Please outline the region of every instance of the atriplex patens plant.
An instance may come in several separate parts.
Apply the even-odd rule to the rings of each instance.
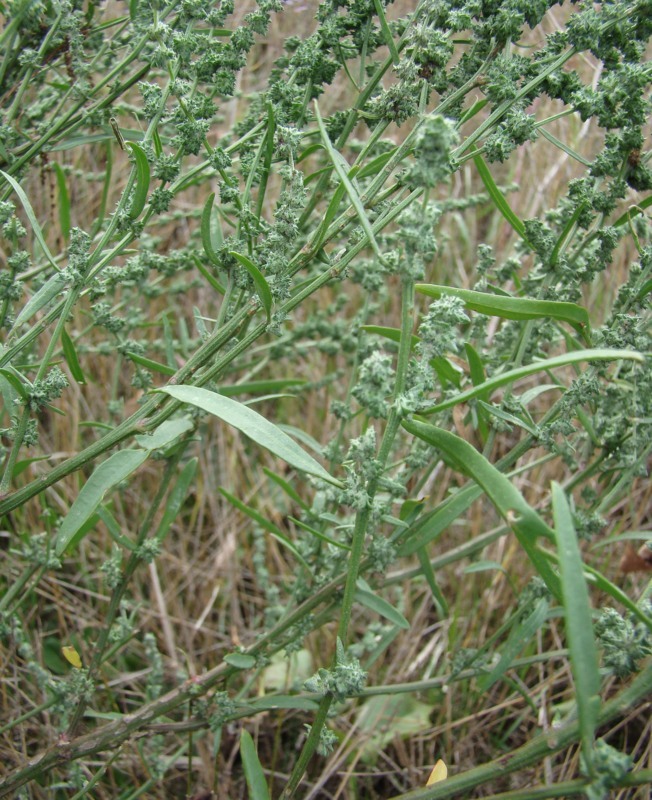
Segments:
[[[308,13],[302,4],[270,0],[248,4],[132,0],[127,10],[99,2],[2,1],[0,147],[2,236],[0,389],[4,403],[0,505],[10,543],[2,577],[0,632],[9,715],[3,725],[1,797],[74,795],[106,797],[166,796],[166,781],[186,754],[188,796],[201,740],[221,766],[233,722],[280,709],[311,715],[308,735],[280,722],[267,760],[244,730],[239,749],[251,798],[294,797],[316,751],[327,756],[339,742],[338,720],[355,713],[361,730],[377,696],[425,693],[453,684],[490,705],[491,687],[515,685],[528,706],[547,708],[548,696],[528,688],[528,667],[553,662],[550,642],[534,654],[529,645],[563,613],[568,650],[560,653],[574,676],[576,709],[551,736],[530,731],[528,742],[439,784],[411,792],[410,774],[350,786],[349,797],[439,798],[477,790],[580,744],[581,776],[550,788],[554,792],[583,791],[592,798],[651,779],[648,771],[627,774],[637,757],[596,738],[596,731],[651,692],[650,603],[626,593],[583,562],[576,539],[594,536],[645,470],[651,447],[652,387],[648,298],[652,284],[652,249],[647,222],[652,175],[644,147],[652,70],[643,58],[652,32],[652,3],[628,0],[558,9],[547,0],[422,0],[390,19],[389,2],[358,0],[319,3],[313,33],[285,38],[263,86],[254,67],[273,25]],[[253,523],[251,535],[239,545],[262,604],[248,607],[248,634],[180,657],[157,575],[170,541],[209,530],[201,499],[215,476],[223,497]],[[461,646],[459,601],[442,567],[474,554],[512,534],[536,576],[491,635],[472,650]],[[368,685],[411,625],[409,609],[422,588],[437,619],[450,625],[450,657],[431,680]],[[248,491],[208,451],[211,417],[218,417],[297,472],[266,471],[284,513],[242,498]],[[528,220],[497,181],[517,157],[541,147],[574,167],[565,191]],[[270,685],[275,659],[320,653],[314,632],[323,632],[331,660],[295,685]],[[443,256],[474,213],[486,215],[462,282]],[[497,514],[498,525],[453,543],[444,536],[483,495]],[[324,397],[312,420],[332,437],[321,447],[280,399]],[[586,308],[584,302],[625,251],[626,270],[608,309]],[[535,498],[521,492],[522,477],[554,463],[558,482]],[[146,566],[164,624],[140,619],[153,600],[137,587]],[[610,602],[594,631],[586,574]],[[612,700],[601,702],[609,686],[639,669],[640,674]],[[85,595],[83,616],[64,597],[71,581]],[[459,174],[479,192],[447,197]],[[590,148],[570,137],[574,120],[583,122]],[[69,670],[57,650],[76,639]],[[265,404],[263,413],[232,397],[248,395]],[[605,655],[599,672],[596,639]]]

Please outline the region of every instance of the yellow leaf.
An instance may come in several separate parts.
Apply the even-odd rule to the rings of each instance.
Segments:
[[[447,769],[446,765],[440,758],[435,765],[427,781],[426,786],[430,786],[447,778]]]
[[[82,667],[82,662],[79,654],[74,646],[70,646],[62,646],[61,650],[64,657],[74,668],[79,669]]]

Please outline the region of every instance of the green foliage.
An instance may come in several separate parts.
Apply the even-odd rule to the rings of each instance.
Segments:
[[[0,577],[0,646],[6,679],[0,796],[96,791],[98,797],[164,796],[186,755],[185,795],[195,795],[193,757],[232,768],[234,725],[263,713],[278,727],[256,744],[244,727],[240,735],[241,769],[233,789],[254,798],[274,797],[275,771],[286,776],[281,800],[295,796],[315,752],[326,758],[340,741],[340,718],[354,713],[363,739],[356,752],[370,761],[394,736],[424,735],[429,719],[425,699],[412,696],[455,683],[465,693],[460,718],[490,706],[513,687],[526,706],[548,718],[548,691],[538,696],[530,665],[553,659],[558,617],[565,617],[565,651],[577,688],[571,694],[574,712],[555,734],[560,749],[583,744],[579,782],[590,798],[626,786],[633,757],[594,737],[624,707],[603,702],[607,677],[640,674],[622,692],[627,711],[650,691],[650,608],[632,584],[620,589],[581,546],[618,518],[638,478],[645,478],[652,446],[650,152],[645,150],[652,72],[645,60],[652,32],[650,0],[557,4],[556,0],[422,0],[401,17],[389,0],[322,0],[304,36],[301,0],[131,2],[123,8],[97,0],[0,1],[0,513],[8,543]],[[498,751],[483,770],[463,759],[453,780],[410,793],[411,783],[397,772],[386,786],[351,784],[349,797],[471,795],[523,768],[529,775],[549,757],[548,745],[533,737],[506,763],[512,730],[497,730],[491,745]],[[393,665],[430,613],[445,633],[440,656],[401,664],[411,681],[397,683]],[[271,663],[309,652],[316,673],[300,686],[265,684]],[[629,612],[609,608],[593,619],[591,600],[596,587]],[[505,586],[504,607],[485,618],[481,598]],[[58,653],[74,639],[83,666],[68,666]],[[402,719],[375,729],[387,704]],[[168,610],[185,592],[194,611]],[[542,192],[529,207],[521,199],[535,185]],[[468,593],[456,575],[486,590]],[[293,34],[269,47],[276,30]],[[478,558],[466,571],[446,568]]]

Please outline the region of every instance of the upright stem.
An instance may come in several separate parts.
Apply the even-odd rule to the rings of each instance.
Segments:
[[[405,276],[402,280],[401,311],[401,336],[392,404],[378,454],[378,474],[369,481],[367,488],[368,501],[366,507],[357,512],[354,527],[338,627],[338,638],[346,645],[358,578],[363,557],[365,539],[367,532],[369,520],[380,478],[384,470],[400,426],[402,415],[399,400],[405,389],[411,346],[411,338],[414,322],[414,284],[411,278]],[[281,796],[281,800],[289,800],[294,794],[318,744],[333,699],[331,695],[326,695],[322,699],[308,737]]]

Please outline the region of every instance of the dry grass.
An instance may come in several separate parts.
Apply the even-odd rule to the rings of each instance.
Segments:
[[[223,487],[294,537],[303,535],[289,519],[299,512],[262,472],[263,465],[278,469],[278,463],[216,421],[202,425],[197,452],[199,467],[196,484],[155,563],[138,571],[127,595],[138,633],[103,675],[107,687],[92,705],[96,712],[130,711],[141,705],[147,674],[142,647],[142,634],[152,632],[164,657],[166,685],[174,686],[181,674],[200,675],[235,646],[253,644],[259,634],[267,601],[257,575],[251,522],[232,507],[218,491]],[[429,724],[406,738],[387,739],[371,756],[365,749],[378,728],[365,729],[358,702],[351,702],[332,723],[340,741],[333,754],[312,763],[302,796],[306,800],[387,798],[424,785],[435,759],[444,758],[451,772],[463,771],[523,744],[536,730],[550,730],[552,710],[573,696],[566,658],[535,663],[481,695],[472,681],[451,682],[418,694],[415,699],[428,707]],[[454,561],[436,572],[439,585],[452,607],[449,619],[437,618],[428,586],[409,577],[410,563],[399,563],[394,574],[393,597],[412,626],[399,634],[369,670],[369,686],[443,677],[450,671],[449,655],[460,648],[476,648],[495,632],[514,609],[530,568],[511,537],[502,535],[469,558]],[[73,642],[86,660],[106,609],[109,593],[100,570],[111,550],[111,538],[100,523],[61,572],[46,575],[36,584],[22,624],[33,630],[37,661],[54,664],[59,642]],[[49,415],[41,445],[49,460],[31,465],[24,478],[34,478],[100,434],[82,422],[107,419],[107,398],[122,399],[126,415],[137,408],[140,393],[130,387],[131,368],[113,357],[88,354],[83,362],[88,384],[72,386],[59,406],[66,416]],[[246,797],[238,753],[239,725],[234,722],[224,728],[219,754],[215,759],[208,738],[195,734],[192,761],[184,753],[162,782],[144,792],[146,798],[202,797],[201,791],[215,789],[220,800]],[[473,285],[477,247],[491,243],[498,259],[508,257],[514,244],[511,228],[482,206],[447,215],[440,231],[440,249],[429,279],[465,287]],[[564,194],[569,180],[579,174],[573,161],[544,141],[522,149],[494,176],[501,185],[517,184],[509,201],[522,219],[532,218]],[[273,795],[279,791],[303,741],[310,713],[283,711],[263,713],[249,723],[262,762],[273,772]],[[337,426],[326,410],[345,391],[344,378],[294,397],[256,407],[276,421],[300,420],[300,427],[320,442],[327,442]],[[280,15],[267,40],[254,49],[240,96],[224,108],[225,130],[243,113],[247,93],[261,86],[288,33],[306,35],[313,23],[308,9]],[[0,738],[0,775],[57,742],[47,710]],[[37,696],[17,654],[4,651],[0,672],[0,720],[8,721],[46,700]],[[88,795],[101,800],[129,797],[124,787],[144,785],[150,769],[140,755],[141,741],[124,744],[108,777]],[[652,766],[650,709],[631,710],[601,734],[628,752],[639,766]],[[152,501],[163,466],[154,460],[115,501],[114,514],[124,533],[132,533]],[[481,797],[553,779],[560,781],[578,774],[577,752],[549,758],[540,768],[492,782],[473,797]],[[485,499],[439,539],[432,557],[442,558],[500,523]],[[640,479],[611,511],[605,534],[650,526],[650,486]],[[176,205],[180,216],[159,230],[161,252],[184,245],[198,233],[197,212],[209,187],[187,192]],[[625,240],[609,273],[587,290],[586,303],[596,321],[609,306],[634,256],[633,244]],[[552,479],[563,482],[570,476],[556,459],[527,470],[515,482],[532,505],[542,502]],[[176,329],[181,320],[193,331],[193,305],[206,317],[216,317],[219,303],[202,287],[177,297],[170,321]],[[92,184],[77,177],[69,179],[75,225],[89,230],[97,214],[98,193]],[[620,549],[608,546],[587,558],[634,597],[642,591],[644,578],[618,574]],[[551,132],[587,156],[597,150],[596,130],[571,118],[560,119]],[[312,351],[306,359],[281,369],[316,383],[338,367],[338,359]],[[328,662],[334,649],[335,624],[330,622],[307,637],[305,645],[315,668]],[[81,477],[76,473],[45,492],[45,505],[63,515],[78,493]],[[295,567],[283,549],[271,539],[265,542],[267,565],[274,582],[282,585],[292,578]],[[40,193],[30,186],[39,219],[52,218],[51,237],[56,248],[52,175],[45,168],[37,178],[48,188]],[[447,190],[454,200],[483,190],[471,163],[457,173]],[[563,632],[553,623],[540,634],[530,657],[563,648]],[[436,504],[459,479],[443,467],[423,492]],[[21,530],[43,530],[42,503],[31,502],[15,522]],[[373,323],[394,326],[400,325],[393,287]],[[347,108],[348,86],[337,83],[324,101],[324,108]],[[90,149],[71,166],[78,171],[101,170],[98,153]],[[10,549],[4,552],[3,573],[17,580],[22,562]],[[373,617],[359,609],[354,616],[353,641],[366,633]],[[114,167],[111,195],[117,199],[126,175],[126,158]],[[170,757],[182,740],[178,734],[160,733],[160,751]],[[306,318],[336,299],[326,291],[300,311]],[[465,568],[477,560],[500,563],[504,569],[467,573]],[[28,796],[37,800],[52,799],[51,789],[31,784]],[[152,321],[169,311],[165,296],[151,303]],[[650,795],[645,788],[618,793],[618,799],[642,800]],[[105,761],[101,758],[87,760],[81,769],[89,778]],[[362,298],[354,292],[342,313],[353,316]],[[82,331],[89,321],[80,310],[70,326]],[[457,430],[473,440],[474,430],[462,417]],[[312,490],[295,478],[295,488],[306,498]],[[506,451],[511,442],[499,440],[492,457]],[[397,16],[414,4],[404,1],[393,6]],[[398,128],[391,135],[397,143],[406,132]],[[389,717],[384,723],[390,731],[399,721]],[[240,17],[253,3],[237,4]],[[557,109],[538,107],[537,117]],[[318,5],[304,0],[296,9]],[[56,158],[68,164],[65,151]],[[529,461],[542,454],[532,450]]]

